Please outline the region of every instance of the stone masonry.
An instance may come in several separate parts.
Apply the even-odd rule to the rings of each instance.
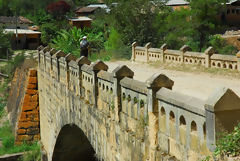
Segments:
[[[43,151],[48,161],[52,160],[57,139],[61,131],[64,127],[73,125],[80,128],[89,141],[100,160],[109,161],[159,161],[165,159],[166,155],[174,156],[177,160],[188,161],[195,161],[200,160],[214,151],[217,138],[217,133],[223,131],[231,131],[239,118],[240,112],[240,99],[232,90],[225,88],[221,88],[214,92],[208,100],[202,100],[193,96],[187,96],[171,90],[175,83],[165,75],[161,74],[156,74],[151,77],[145,82],[141,82],[133,79],[134,72],[126,66],[120,66],[108,73],[108,67],[103,61],[98,61],[91,63],[86,57],[76,58],[70,54],[66,54],[60,51],[46,47],[39,47],[38,58],[38,75],[41,135],[41,140]]]
[[[35,141],[39,141],[40,139],[39,111],[39,106],[38,91],[37,74],[37,70],[33,69],[30,69],[29,72],[28,82],[26,88],[23,103],[21,109],[20,117],[19,117],[17,129],[16,138],[15,144],[20,144],[24,142],[25,141],[31,141],[29,142]]]
[[[179,50],[174,50],[168,49],[167,45],[165,44],[162,45],[161,48],[151,48],[151,43],[147,43],[144,47],[139,46],[138,47],[136,42],[135,41],[132,45],[132,61],[143,62],[159,62],[163,63],[166,62],[171,63],[186,64],[190,64],[203,66],[207,68],[215,68],[228,69],[233,70],[240,71],[240,52],[239,52],[235,55],[237,56],[229,55],[216,54],[214,48],[212,47],[207,48],[203,53],[199,52],[193,52],[191,48],[190,47],[186,45],[182,46]]]

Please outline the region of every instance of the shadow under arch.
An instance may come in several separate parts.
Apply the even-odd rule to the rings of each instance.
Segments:
[[[97,161],[96,157],[95,156],[95,152],[92,146],[88,140],[88,139],[81,129],[77,126],[73,124],[66,124],[61,130],[57,138],[53,154],[52,161]]]

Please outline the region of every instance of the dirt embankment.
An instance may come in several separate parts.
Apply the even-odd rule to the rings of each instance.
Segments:
[[[35,68],[37,64],[34,60],[30,59],[26,59],[22,65],[22,66],[17,68],[14,75],[13,79],[11,83],[11,89],[9,95],[7,106],[7,110],[10,121],[14,128],[14,134],[17,120],[20,112],[21,110],[20,108],[22,104],[24,96],[26,84],[27,84],[28,72],[30,68]]]

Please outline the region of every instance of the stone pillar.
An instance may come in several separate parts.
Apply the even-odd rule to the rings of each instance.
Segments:
[[[98,84],[97,73],[101,70],[107,71],[108,70],[108,66],[103,62],[99,60],[94,63],[90,65],[90,70],[92,70],[93,78],[93,96],[94,98],[93,103],[95,108],[97,108],[97,104],[98,92]]]
[[[240,51],[236,54],[237,60],[237,70],[240,71]]]
[[[81,57],[76,60],[76,61],[78,68],[79,75],[78,86],[79,86],[78,91],[78,92],[81,97],[82,91],[82,72],[81,68],[84,64],[89,65],[91,64],[91,60],[90,62],[87,57],[81,56]]]
[[[212,152],[215,150],[216,146],[215,147],[216,141],[215,135],[216,137],[215,128],[215,115],[213,111],[208,106],[210,105],[205,105],[206,117],[206,140],[208,149]]]
[[[180,48],[181,54],[180,58],[181,56],[181,62],[183,65],[184,61],[184,53],[188,51],[189,51],[193,50],[187,45],[184,45]]]
[[[145,45],[145,50],[146,62],[149,62],[149,51],[148,51],[151,46],[151,43],[150,42]]]
[[[164,53],[166,49],[167,51],[167,44],[163,44],[160,49],[161,49],[161,62],[164,63],[165,61],[165,57]]]
[[[149,139],[150,143],[149,150],[149,161],[155,161],[156,159],[156,153],[158,149],[158,125],[158,101],[156,97],[156,94],[159,89],[163,87],[167,88],[172,89],[174,82],[164,75],[162,74],[156,74],[154,75],[146,81],[148,93],[147,91],[147,97],[148,117],[149,133]]]
[[[133,42],[135,43],[132,43],[132,55],[131,60],[134,61],[135,61],[136,57],[135,49],[137,45],[137,42]]]
[[[115,115],[115,119],[118,123],[120,120],[120,111],[122,110],[121,107],[122,107],[121,102],[121,91],[120,80],[124,78],[124,77],[133,78],[134,74],[134,72],[126,66],[124,65],[120,65],[122,66],[119,66],[115,69],[113,71],[114,85],[113,93],[115,98],[114,103],[115,109],[114,107]]]
[[[210,68],[211,66],[211,57],[215,52],[213,47],[209,47],[205,50],[204,55],[205,53],[205,66],[206,68]]]
[[[38,52],[38,65],[40,68],[40,53],[43,49],[43,46],[40,46],[37,48]]]

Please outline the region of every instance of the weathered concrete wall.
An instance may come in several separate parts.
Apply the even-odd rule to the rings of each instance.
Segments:
[[[13,79],[11,83],[11,89],[9,94],[7,106],[7,110],[9,117],[9,119],[14,128],[13,127],[14,134],[16,131],[18,119],[20,115],[21,109],[21,105],[22,107],[25,92],[28,81],[28,73],[30,68],[33,68],[37,66],[36,62],[34,60],[30,59],[25,59],[24,63],[19,67],[15,71]]]
[[[29,72],[27,85],[25,89],[25,93],[22,106],[21,109],[20,118],[19,116],[18,123],[16,137],[15,144],[20,144],[24,142],[25,141],[38,141],[40,138],[40,128],[39,121],[40,123],[39,116],[39,108],[38,91],[37,74],[37,70],[35,69],[30,69]]]
[[[240,71],[240,53],[237,53],[236,56],[228,55],[215,54],[214,49],[210,46],[204,53],[196,52],[192,52],[190,48],[186,45],[185,45],[179,50],[173,50],[167,49],[167,45],[165,44],[160,48],[150,48],[151,44],[147,43],[144,47],[137,46],[136,42],[132,44],[132,59],[133,61],[144,62],[152,62],[156,61],[163,62],[169,62],[183,64],[192,64],[204,66],[207,68],[218,68],[236,70]]]
[[[39,67],[38,71],[39,93],[40,113],[41,135],[41,141],[49,160],[52,160],[55,145],[60,131],[66,125],[73,124],[79,127],[87,137],[99,158],[105,161],[131,161],[142,160],[159,161],[164,157],[163,153],[175,156],[177,160],[190,161],[199,160],[213,151],[215,147],[218,122],[215,118],[219,117],[216,112],[226,110],[232,114],[240,108],[239,97],[234,94],[231,90],[223,89],[215,93],[206,101],[171,91],[174,82],[164,75],[160,74],[155,74],[145,82],[140,82],[132,79],[134,74],[127,66],[118,66],[112,73],[108,72],[108,66],[100,61],[92,63],[84,57],[77,59],[70,54],[66,54],[60,51],[46,47],[39,47]],[[221,123],[225,123],[223,118]]]

